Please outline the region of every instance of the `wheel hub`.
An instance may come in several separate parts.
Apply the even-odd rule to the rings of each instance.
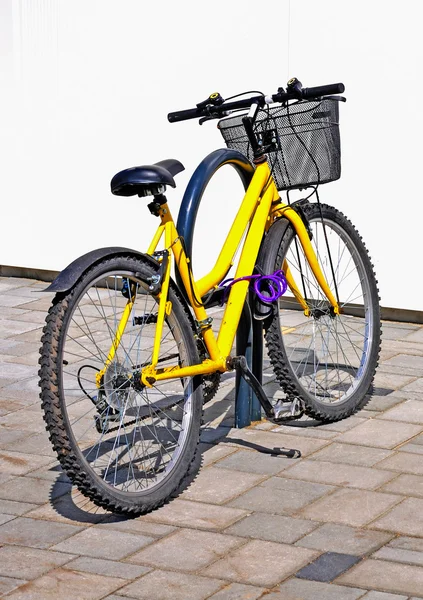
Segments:
[[[114,361],[108,367],[104,376],[104,389],[107,403],[113,408],[121,411],[124,407],[129,408],[144,405],[145,402],[139,392],[143,390],[145,386],[142,384],[139,373],[126,369],[121,363]]]

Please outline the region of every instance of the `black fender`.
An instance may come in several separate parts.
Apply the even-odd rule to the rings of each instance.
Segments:
[[[76,283],[80,277],[84,274],[87,269],[107,257],[124,254],[130,254],[141,257],[148,260],[154,268],[159,268],[159,263],[154,258],[138,251],[122,247],[106,247],[91,251],[81,256],[68,265],[55,279],[47,288],[42,291],[47,292],[61,293],[69,291]]]
[[[67,266],[43,292],[64,293],[70,290],[77,282],[82,275],[91,267],[105,258],[109,257],[129,254],[133,256],[141,258],[149,262],[154,269],[159,270],[160,264],[156,259],[149,255],[135,250],[123,247],[106,247],[91,251],[79,257]],[[170,284],[181,302],[190,321],[193,332],[196,333],[196,326],[187,302],[177,285],[172,278]]]
[[[279,247],[281,241],[290,225],[290,221],[286,217],[281,217],[274,222],[269,229],[261,244],[256,263],[256,271],[261,274],[269,274],[274,272]],[[273,309],[274,305],[270,303],[268,304],[261,301],[255,295],[254,308],[254,319],[264,320],[273,315]]]

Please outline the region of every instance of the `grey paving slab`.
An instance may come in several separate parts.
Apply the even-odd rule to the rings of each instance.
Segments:
[[[404,495],[423,498],[423,476],[408,474],[402,474],[397,477],[382,487],[380,491],[384,491],[392,493],[396,493]]]
[[[0,513],[0,525],[9,521],[15,518],[15,516],[14,515],[4,514]]]
[[[44,521],[50,521],[81,526],[85,526],[102,522],[108,514],[105,510],[95,505],[88,499],[77,492],[72,488],[72,494],[67,493],[42,505],[38,505],[25,514],[26,516],[33,519],[40,519]]]
[[[399,404],[405,400],[404,394],[400,392],[396,392],[383,396],[374,395],[366,406],[370,410],[382,412]]]
[[[413,437],[413,440],[396,449],[400,452],[408,452],[418,454],[423,454],[423,446],[420,444],[415,444],[413,443],[414,439]]]
[[[18,383],[14,383],[6,386],[1,389],[1,396],[6,399],[15,399],[20,401],[26,405],[26,406],[35,404],[40,415],[39,402],[39,395],[38,378],[34,376],[34,378],[22,380]],[[41,427],[34,427],[30,430],[34,433],[37,431],[42,431],[45,429],[40,420]]]
[[[275,477],[268,480],[248,491],[229,503],[230,507],[242,508],[246,510],[264,512],[275,514],[289,515],[295,513],[300,509],[306,506],[318,498],[327,494],[333,490],[333,486],[288,479],[279,477]]]
[[[202,467],[208,466],[225,457],[237,451],[236,447],[223,444],[214,445],[210,444],[200,443],[199,447],[199,451],[201,452],[202,463]]]
[[[254,450],[238,450],[233,454],[213,464],[218,468],[235,469],[238,471],[244,471],[249,473],[274,475],[288,468],[292,465],[292,461],[288,458],[280,456],[273,456],[270,454],[261,453]]]
[[[248,514],[246,510],[229,507],[219,506],[200,502],[186,501],[177,498],[170,503],[147,515],[142,518],[148,522],[155,522],[184,527],[212,530],[219,530],[227,527]]]
[[[15,589],[20,586],[21,586],[27,582],[22,579],[13,578],[9,577],[0,577],[0,597],[2,597]]]
[[[281,584],[279,596],[275,596],[275,600],[356,600],[363,596],[363,590],[356,588],[347,587],[320,582],[303,580],[294,578],[287,581]],[[265,596],[266,599],[272,600],[272,595]]]
[[[19,517],[0,526],[0,543],[5,544],[24,546],[43,549],[48,548],[59,542],[68,538],[79,532],[82,528],[71,525],[59,523],[49,523],[45,521],[31,519],[24,517]]]
[[[401,496],[376,492],[372,491],[351,489],[341,489],[330,495],[318,500],[308,507],[298,513],[301,517],[319,521],[337,523],[360,527],[372,521],[402,500]]]
[[[326,552],[320,556],[315,560],[300,570],[296,574],[297,578],[323,582],[331,582],[342,573],[348,570],[355,564],[360,561],[360,557],[342,553]]]
[[[26,436],[7,445],[7,450],[39,455],[48,456],[52,458],[56,458],[56,454],[53,449],[48,437],[47,432],[43,432],[35,435]]]
[[[420,378],[416,379],[411,383],[404,386],[403,390],[408,392],[412,392],[421,393],[423,390],[423,377],[418,377]]]
[[[189,597],[190,600],[204,600],[223,587],[226,582],[213,578],[208,578],[197,575],[158,570],[154,570],[141,578],[119,590],[119,595],[126,597],[135,598],[141,600],[170,600],[185,600]]]
[[[316,522],[274,514],[256,512],[251,515],[243,519],[232,526],[225,530],[225,532],[233,535],[282,543],[292,544],[307,534],[314,530],[317,526]]]
[[[255,474],[226,469],[219,469],[213,466],[209,466],[201,470],[195,480],[183,493],[180,497],[187,500],[191,500],[216,504],[222,504],[241,494],[246,490],[251,488],[264,479],[265,474]]]
[[[28,580],[32,580],[57,567],[68,563],[74,559],[74,555],[47,550],[32,548],[21,546],[4,546],[0,548],[0,575]]]
[[[201,572],[205,575],[237,582],[267,587],[274,586],[289,575],[294,573],[318,556],[318,552],[310,550],[261,540],[252,540],[237,550],[231,552]]]
[[[91,573],[100,575],[116,577],[127,580],[130,580],[138,578],[152,570],[150,568],[140,565],[101,559],[84,556],[85,557],[73,558],[66,564],[65,568],[75,571],[80,571],[86,573]]]
[[[7,320],[3,319],[0,322],[0,336],[2,339],[6,339],[40,328],[40,324],[35,322],[17,321],[10,319]]]
[[[413,342],[423,343],[423,327],[419,327],[419,328],[408,334],[405,339],[406,341]]]
[[[398,354],[398,355],[389,359],[383,363],[390,367],[400,367],[404,373],[411,372],[415,370],[422,372],[423,368],[423,357]]]
[[[307,417],[297,422],[292,422],[291,425],[287,424],[275,427],[271,430],[275,433],[289,434],[291,435],[303,437],[310,437],[316,439],[323,439],[330,440],[336,437],[339,432],[332,430],[328,430],[321,427],[317,427],[314,420],[309,420]],[[258,426],[254,427],[258,429]]]
[[[351,444],[342,444],[335,441],[333,443],[312,455],[309,460],[326,461],[332,463],[343,463],[347,464],[367,467],[371,467],[392,454],[391,450],[361,446],[355,446]]]
[[[308,481],[340,486],[367,489],[375,489],[382,485],[394,477],[395,473],[379,469],[339,463],[335,466],[331,462],[307,460],[306,459],[291,467],[285,471],[285,476]]]
[[[37,505],[24,502],[20,502],[0,499],[0,513],[10,514],[16,516],[21,516],[28,512],[37,507]]]
[[[357,426],[365,422],[365,420],[359,415],[354,415],[347,419],[317,426],[319,431],[332,431],[340,433],[353,429]]]
[[[17,477],[6,483],[0,487],[0,498],[8,500],[19,501],[24,498],[27,503],[38,504],[44,504],[47,498],[54,499],[69,492],[71,487],[69,483],[58,483],[53,486],[50,481],[28,477]]]
[[[140,535],[134,535],[124,532],[99,529],[94,526],[84,530],[53,546],[52,549],[57,551],[69,553],[113,560],[118,560],[127,556],[148,545],[154,541],[154,538]]]
[[[374,591],[371,591],[366,594],[362,596],[363,600],[407,600],[407,596],[400,595]],[[414,599],[409,599],[412,600]]]
[[[409,384],[415,380],[417,376],[416,374],[408,375],[393,374],[392,372],[377,372],[377,373],[374,379],[374,384],[377,388],[381,388],[386,389],[392,391],[402,389]]]
[[[120,588],[126,581],[120,578],[107,577],[89,573],[83,573],[62,568],[58,568],[42,576],[15,589],[8,597],[14,600],[57,600],[60,598],[74,598],[80,600],[100,600],[106,595]]]
[[[374,531],[332,523],[327,523],[320,526],[312,532],[300,539],[296,545],[328,552],[334,552],[345,553],[355,555],[362,555],[367,554],[377,549],[391,540],[394,534],[385,532]]]
[[[418,424],[423,424],[423,402],[418,400],[406,400],[406,401],[386,411],[377,418]]]
[[[125,531],[129,533],[138,534],[158,538],[165,536],[177,529],[171,526],[158,523],[152,523],[145,520],[143,516],[136,519],[131,519],[108,514],[102,517],[101,521],[96,528],[101,529],[103,528],[112,530]]]
[[[329,443],[327,440],[301,437],[270,431],[266,431],[256,430],[252,428],[238,429],[232,429],[228,434],[228,440],[232,440],[235,443],[238,439],[241,443],[249,444],[261,445],[269,449],[277,448],[298,449],[305,456],[320,449]]]
[[[217,593],[210,596],[209,600],[257,600],[266,590],[260,587],[242,584],[234,583],[230,583]]]
[[[245,544],[245,540],[238,537],[218,533],[192,530],[185,530],[174,533],[139,551],[129,557],[126,562],[145,565],[161,569],[179,570],[190,572],[196,572],[239,546]]]
[[[373,522],[370,526],[372,528],[391,531],[407,535],[413,535],[423,537],[423,500],[416,498],[407,498],[397,506],[393,508],[383,516]]]
[[[385,547],[380,549],[380,550],[373,554],[372,558],[381,559],[401,563],[418,565],[419,566],[423,566],[423,552],[416,551],[403,549],[399,548]]]
[[[0,295],[0,307],[17,307],[25,304],[28,302],[28,298],[23,296],[18,295],[18,292],[16,292],[16,295],[8,294],[9,295],[3,294]]]
[[[27,432],[17,429],[8,429],[4,427],[0,427],[0,449],[6,449],[13,443],[23,439],[27,438],[28,434]]]
[[[353,429],[341,435],[337,440],[340,443],[348,443],[374,447],[391,449],[417,435],[422,432],[422,426],[394,421],[384,421],[377,419],[371,419],[359,425]]]
[[[414,595],[418,597],[423,597],[423,568],[421,567],[379,560],[368,559],[363,561],[346,573],[340,576],[335,582],[374,590],[378,590],[391,593],[403,594],[407,596]]]
[[[404,452],[394,454],[378,463],[378,468],[403,473],[408,473],[416,475],[423,475],[423,461],[420,455],[413,453]]]
[[[388,545],[389,547],[396,548],[400,548],[408,550],[411,550],[419,552],[423,552],[423,537],[413,537],[401,536],[393,539]]]
[[[52,461],[50,457],[40,455],[2,450],[0,453],[0,469],[3,473],[7,473],[15,475],[21,475],[26,474],[35,469]]]

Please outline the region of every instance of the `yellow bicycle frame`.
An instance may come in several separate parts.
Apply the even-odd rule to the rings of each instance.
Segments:
[[[288,219],[294,228],[301,244],[313,274],[337,315],[340,310],[319,265],[307,231],[301,218],[293,208],[281,202],[267,161],[258,165],[214,267],[209,273],[198,281],[194,281],[189,259],[186,255],[167,204],[162,205],[159,212],[161,222],[146,253],[152,255],[156,250],[163,235],[165,248],[171,250],[187,295],[192,308],[210,358],[197,365],[182,367],[176,365],[157,369],[161,338],[165,316],[172,310],[168,297],[171,267],[169,259],[160,292],[157,323],[151,364],[144,368],[141,375],[143,384],[150,387],[157,381],[225,371],[230,368],[228,362],[248,290],[249,281],[241,281],[231,287],[217,339],[212,330],[204,305],[196,301],[218,286],[232,265],[238,247],[245,232],[247,232],[234,278],[252,275],[264,233],[276,218],[283,216]],[[133,301],[129,299],[105,364],[105,370],[113,358],[128,320]],[[289,288],[308,316],[309,308],[294,280],[289,269],[285,263],[283,267]]]

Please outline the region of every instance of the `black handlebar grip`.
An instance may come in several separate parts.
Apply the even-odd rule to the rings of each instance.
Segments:
[[[204,115],[204,110],[196,108],[194,109],[189,109],[180,111],[172,112],[168,114],[168,121],[172,123],[191,119],[200,117]]]
[[[321,86],[306,88],[302,88],[302,98],[307,99],[315,98],[323,96],[341,94],[345,91],[345,87],[343,83],[335,83],[337,84],[332,84]]]

